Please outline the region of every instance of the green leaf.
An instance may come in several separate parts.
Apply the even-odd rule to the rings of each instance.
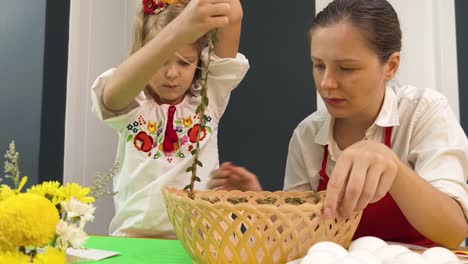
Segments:
[[[186,170],[186,172],[188,172],[192,171],[193,168],[192,167],[188,167]]]
[[[178,120],[174,122],[176,123],[174,124],[178,125],[182,125],[182,122]]]
[[[204,97],[203,99],[205,107],[206,106],[208,106],[209,102],[209,101],[208,97]]]
[[[217,34],[213,34],[212,33],[211,38],[213,42],[213,44],[214,44],[218,42],[218,39]]]
[[[205,126],[206,131],[210,134],[212,134],[212,131],[210,127],[209,126]]]
[[[133,135],[129,135],[127,138],[127,142],[129,142],[133,139]]]
[[[184,190],[189,190],[190,189],[190,185],[188,185],[184,187]]]
[[[160,128],[161,128],[162,124],[162,120],[160,120],[157,127]]]
[[[201,167],[203,167],[202,161],[201,163],[199,160],[196,160],[196,164]]]
[[[195,181],[200,182],[201,182],[201,179],[199,177],[195,177]]]
[[[181,152],[179,151],[177,154],[178,157],[181,158],[185,158],[185,155]]]
[[[204,111],[205,110],[205,106],[202,104],[201,104],[197,107],[196,112],[196,114],[198,114]]]
[[[196,148],[195,150],[194,148],[191,152],[192,155],[195,155],[197,152]]]
[[[163,137],[160,137],[158,138],[158,142],[160,145],[163,140]]]

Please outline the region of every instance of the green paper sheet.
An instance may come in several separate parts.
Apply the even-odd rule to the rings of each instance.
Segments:
[[[193,262],[190,257],[178,240],[149,239],[137,238],[110,237],[104,236],[90,236],[85,245],[86,248],[106,250],[119,252],[120,255],[99,261],[80,261],[79,263],[124,264],[122,263],[129,264],[166,263],[189,264]]]

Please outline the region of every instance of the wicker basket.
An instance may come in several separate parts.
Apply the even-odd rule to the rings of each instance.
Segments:
[[[227,191],[196,191],[194,201],[188,197],[186,192],[163,186],[163,195],[169,217],[178,238],[195,263],[284,263],[305,256],[311,245],[320,241],[332,241],[342,245],[348,247],[361,217],[361,213],[357,213],[348,219],[337,219],[326,220],[321,217],[324,193],[304,192],[255,192]]]

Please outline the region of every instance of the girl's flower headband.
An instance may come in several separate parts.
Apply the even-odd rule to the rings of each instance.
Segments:
[[[142,1],[144,14],[147,15],[157,14],[165,10],[167,6],[168,6],[175,3],[179,3],[182,1],[178,0],[144,0]]]

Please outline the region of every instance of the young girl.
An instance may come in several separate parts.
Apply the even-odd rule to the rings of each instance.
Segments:
[[[143,0],[137,15],[133,45],[130,56],[116,69],[109,70],[98,77],[92,88],[93,108],[98,117],[118,132],[119,142],[116,160],[122,167],[114,180],[115,200],[116,213],[110,225],[110,234],[121,236],[152,237],[174,237],[173,230],[166,214],[165,207],[161,194],[161,187],[165,185],[182,188],[190,182],[190,174],[185,171],[192,163],[197,133],[201,130],[199,160],[204,164],[197,173],[202,181],[195,184],[195,189],[206,189],[209,172],[219,166],[217,141],[218,123],[228,103],[230,93],[244,77],[249,67],[248,60],[238,52],[242,14],[240,0],[193,0],[186,2],[171,0]],[[201,124],[196,109],[200,102],[200,77],[208,60],[208,51],[204,34],[216,28],[218,41],[215,46],[214,53],[209,69],[208,82],[208,92],[209,104]]]
[[[468,140],[444,97],[434,90],[417,88],[406,85],[393,85],[389,82],[395,75],[400,64],[401,32],[397,14],[387,0],[335,0],[317,15],[311,28],[311,55],[315,85],[326,106],[326,110],[317,111],[302,121],[295,130],[290,142],[284,186],[285,190],[327,190],[323,212],[325,217],[333,217],[338,214],[346,217],[357,211],[365,210],[354,237],[376,236],[385,240],[425,245],[439,244],[451,248],[457,247],[468,234],[468,198],[466,181],[468,176]],[[226,162],[214,174],[209,184],[212,189],[223,189],[262,190],[254,174]]]

